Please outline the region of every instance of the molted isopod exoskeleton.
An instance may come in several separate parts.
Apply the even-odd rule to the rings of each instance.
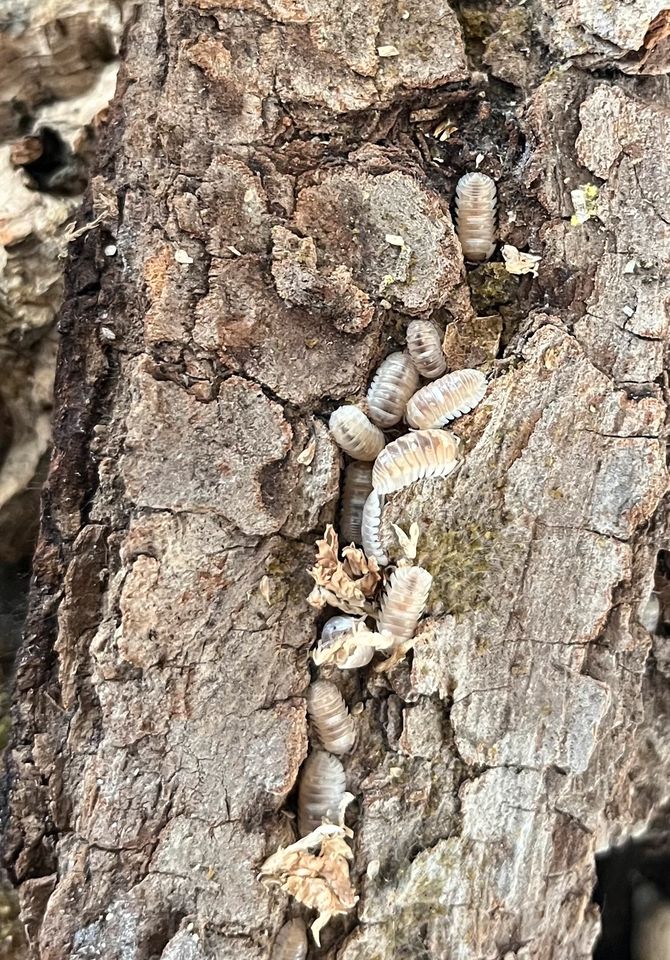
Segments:
[[[340,540],[343,545],[351,543],[361,544],[361,525],[364,504],[372,488],[372,464],[363,462],[354,462],[346,466],[340,516]]]
[[[445,477],[454,470],[458,463],[458,440],[445,430],[422,430],[402,436],[385,447],[378,456],[373,469],[373,488],[380,494],[388,494],[423,478]]]
[[[658,597],[653,591],[648,600],[641,603],[638,609],[638,620],[649,633],[655,633],[658,627],[661,614],[661,605]]]
[[[481,372],[471,369],[465,369],[450,373],[421,388],[407,403],[406,418],[409,425],[421,429],[436,428],[472,410],[482,399],[486,391],[486,379]]]
[[[321,664],[332,660],[340,670],[358,669],[368,664],[374,656],[374,648],[362,642],[356,643],[353,650],[348,654],[344,651],[333,657],[329,656],[329,650],[344,634],[351,634],[360,629],[362,625],[360,619],[347,615],[336,615],[328,620],[324,625],[316,648],[313,654],[314,663]]]
[[[446,359],[443,352],[440,332],[432,321],[418,318],[411,321],[407,327],[406,336],[407,348],[419,373],[430,380],[441,376],[446,370]]]
[[[297,918],[290,920],[281,927],[275,940],[272,951],[271,960],[305,960],[307,953],[308,946],[306,926],[303,920]]]
[[[303,766],[298,793],[298,825],[300,836],[305,836],[321,825],[323,818],[336,823],[346,790],[346,781],[344,769],[340,761],[329,753],[318,750],[310,754]]]
[[[423,613],[432,584],[432,575],[422,567],[415,566],[411,567],[400,567],[392,574],[381,605],[381,614],[378,621],[379,632],[385,631],[393,637],[394,646],[409,640],[414,636],[418,621]]]
[[[365,502],[362,519],[361,531],[363,548],[366,556],[375,558],[380,566],[386,566],[389,562],[389,557],[384,551],[380,538],[381,516],[384,498],[373,489]]]
[[[353,748],[356,737],[355,725],[342,696],[336,685],[330,681],[318,680],[311,683],[306,695],[308,713],[323,748],[332,754],[345,754]]]
[[[370,385],[367,396],[368,411],[371,420],[383,428],[388,428],[399,422],[403,415],[407,401],[417,389],[419,382],[419,376],[413,361],[408,354],[398,352],[390,355],[381,363]]]
[[[495,250],[496,218],[496,184],[490,177],[478,172],[472,172],[461,177],[456,186],[456,229],[465,259],[471,261],[480,262],[488,259]]]
[[[372,423],[361,409],[353,405],[345,405],[334,411],[329,419],[329,428],[333,437],[342,450],[356,460],[372,461],[383,448],[385,443],[384,435],[380,429]]]

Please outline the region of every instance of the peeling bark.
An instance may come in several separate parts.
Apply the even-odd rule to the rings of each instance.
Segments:
[[[322,955],[343,960],[395,958],[587,958],[598,934],[594,854],[644,822],[666,829],[663,795],[668,768],[666,637],[651,637],[637,617],[654,586],[657,552],[666,548],[666,361],[669,239],[666,112],[657,102],[664,48],[658,3],[611,5],[584,2],[524,5],[373,2],[354,15],[349,4],[210,1],[147,6],[130,31],[122,77],[88,205],[101,224],[79,240],[69,268],[56,393],[55,452],[47,485],[28,627],[18,671],[5,854],[19,889],[35,958],[263,958],[289,909],[285,899],[256,882],[260,863],[292,834],[284,812],[307,749],[304,694],[317,617],[306,601],[314,538],[335,515],[340,464],[324,423],[335,402],[362,396],[375,363],[402,342],[408,317],[429,316],[445,326],[450,364],[482,363],[492,379],[485,402],[455,426],[467,456],[454,478],[424,482],[391,497],[382,533],[393,547],[389,523],[420,523],[419,560],[435,577],[430,613],[411,659],[383,677],[366,670],[343,678],[347,699],[361,702],[358,749],[346,760],[348,787],[360,801],[352,820],[358,909],[324,930]],[[542,255],[538,276],[510,277],[500,262],[464,270],[449,210],[457,177],[477,165],[499,182],[502,241]],[[571,190],[597,185],[597,216],[572,224]],[[430,135],[442,119],[456,127],[444,141]],[[588,71],[604,66],[621,73],[605,81]],[[314,458],[299,457],[314,439]]]

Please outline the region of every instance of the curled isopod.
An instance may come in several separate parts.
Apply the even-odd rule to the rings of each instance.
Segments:
[[[458,463],[458,440],[449,432],[442,430],[422,430],[402,436],[385,447],[376,459],[373,469],[373,487],[378,494],[388,494],[423,478],[445,477],[454,470]]]
[[[356,543],[361,544],[361,526],[364,503],[372,489],[372,464],[363,462],[353,462],[346,467],[341,505],[340,522],[340,540],[342,544]]]
[[[395,570],[391,577],[381,604],[381,612],[378,622],[378,629],[393,636],[395,646],[411,639],[414,635],[418,621],[424,611],[433,580],[432,575],[422,567],[413,566],[411,567],[401,567]]]
[[[301,836],[305,836],[321,825],[324,818],[333,823],[337,822],[346,790],[346,781],[344,769],[340,761],[329,753],[318,750],[310,754],[303,766],[298,793],[298,828]]]
[[[374,557],[380,566],[386,566],[390,561],[382,546],[380,537],[381,519],[384,497],[373,490],[366,500],[363,511],[361,530],[363,548],[367,557]]]
[[[477,172],[472,172],[461,177],[456,186],[456,229],[465,259],[477,262],[487,260],[495,250],[496,214],[497,199],[495,182],[487,175]]]
[[[337,444],[355,460],[372,461],[383,448],[385,443],[384,436],[381,430],[373,424],[361,409],[353,405],[345,405],[334,411],[329,419],[329,429]]]
[[[271,960],[305,960],[308,948],[307,933],[304,921],[298,918],[294,918],[283,925],[279,930],[272,949]]]
[[[473,409],[482,399],[486,391],[486,378],[479,370],[465,369],[450,373],[426,385],[416,392],[407,404],[406,417],[408,424],[414,428],[427,429],[439,427]]]
[[[311,683],[306,694],[307,710],[319,740],[324,749],[333,754],[345,754],[353,748],[356,737],[355,723],[339,690],[334,683],[324,680],[318,680]]]
[[[434,379],[441,376],[446,370],[446,359],[443,352],[440,332],[432,321],[418,318],[411,321],[407,327],[406,336],[407,348],[416,368],[421,375],[429,379]]]
[[[324,625],[317,646],[312,655],[315,663],[319,665],[333,661],[340,670],[357,669],[367,665],[372,659],[374,655],[374,648],[364,642],[363,622],[355,617],[344,615],[336,615],[328,620]],[[358,638],[348,645],[348,649],[343,649],[340,641],[346,638],[351,639],[354,635]]]
[[[419,382],[419,375],[412,359],[409,354],[397,352],[388,356],[381,364],[377,370],[368,390],[367,401],[370,419],[383,428],[388,428],[398,423],[404,414],[407,401],[417,389]]]

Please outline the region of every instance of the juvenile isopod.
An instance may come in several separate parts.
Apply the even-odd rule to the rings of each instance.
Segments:
[[[406,333],[407,348],[419,373],[425,378],[434,379],[444,374],[447,364],[442,348],[440,332],[433,321],[417,318],[409,322]]]
[[[465,369],[450,373],[426,385],[416,392],[407,404],[406,419],[409,425],[415,428],[424,429],[436,428],[472,410],[482,399],[486,391],[486,378],[479,370]]]
[[[333,437],[342,450],[356,460],[373,461],[384,446],[385,441],[383,433],[377,426],[373,424],[361,409],[353,405],[345,405],[334,411],[329,419],[329,428]]]
[[[306,694],[307,710],[321,745],[327,752],[335,754],[345,754],[353,748],[356,737],[356,727],[340,692],[334,683],[324,680],[318,680],[311,683]]]
[[[373,490],[366,500],[363,510],[361,530],[363,548],[367,557],[374,557],[380,566],[386,566],[390,561],[382,546],[380,536],[381,519],[384,497]]]
[[[388,428],[398,423],[404,414],[407,401],[417,389],[419,382],[419,375],[412,359],[408,354],[397,352],[388,356],[378,368],[368,390],[367,401],[370,419],[382,428]]]
[[[300,918],[294,918],[283,925],[276,936],[272,951],[271,960],[305,960],[308,948],[307,933],[305,923]]]
[[[353,462],[346,467],[341,505],[340,524],[340,540],[343,545],[351,543],[361,544],[361,524],[364,504],[372,488],[372,464],[363,462]]]
[[[373,467],[373,487],[378,494],[388,494],[423,478],[445,477],[454,470],[458,463],[458,441],[452,434],[443,430],[424,430],[404,435],[387,445],[378,456]]]
[[[298,827],[301,836],[305,836],[321,825],[324,818],[332,822],[337,822],[339,812],[346,790],[346,781],[344,769],[340,761],[329,753],[318,750],[310,754],[303,766],[298,793]]]
[[[418,621],[423,613],[432,584],[432,575],[422,567],[413,566],[411,567],[400,567],[392,574],[381,605],[381,613],[378,623],[379,632],[384,631],[393,636],[395,646],[411,639],[414,635]]]
[[[496,216],[496,186],[494,181],[486,175],[478,172],[472,172],[461,177],[456,186],[456,229],[465,259],[477,262],[487,260],[495,250]]]

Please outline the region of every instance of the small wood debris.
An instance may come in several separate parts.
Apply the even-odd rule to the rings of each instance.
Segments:
[[[591,219],[598,217],[598,204],[599,188],[594,184],[586,184],[571,191],[571,198],[575,212],[571,218],[571,225],[574,226],[580,225]]]
[[[392,44],[388,44],[377,47],[377,52],[379,57],[386,58],[394,57],[399,56],[400,52],[396,46]]]
[[[320,931],[333,917],[344,914],[353,909],[358,900],[349,875],[349,863],[354,857],[346,839],[354,834],[340,820],[339,824],[324,824],[290,846],[279,850],[265,861],[261,868],[259,879],[269,884],[275,884],[303,905],[317,912],[317,918],[311,928],[315,943],[320,947]],[[345,794],[345,805],[353,799],[352,794]]]
[[[537,277],[539,264],[541,261],[541,256],[526,252],[523,252],[511,244],[507,244],[502,246],[502,254],[506,270],[511,274],[516,275],[531,274]]]
[[[342,561],[338,557],[338,537],[332,525],[328,523],[323,539],[317,540],[317,556],[315,564],[309,572],[316,585],[308,597],[308,602],[319,610],[329,604],[348,613],[356,615],[372,612],[369,601],[374,595],[381,578],[377,562],[372,558],[368,559],[360,548],[349,545],[342,550]]]
[[[184,249],[178,248],[175,252],[174,256],[177,263],[185,265],[191,264],[195,261],[188,254]]]
[[[304,466],[309,466],[313,461],[316,451],[316,436],[311,436],[306,446],[300,454],[296,458],[297,462]]]

